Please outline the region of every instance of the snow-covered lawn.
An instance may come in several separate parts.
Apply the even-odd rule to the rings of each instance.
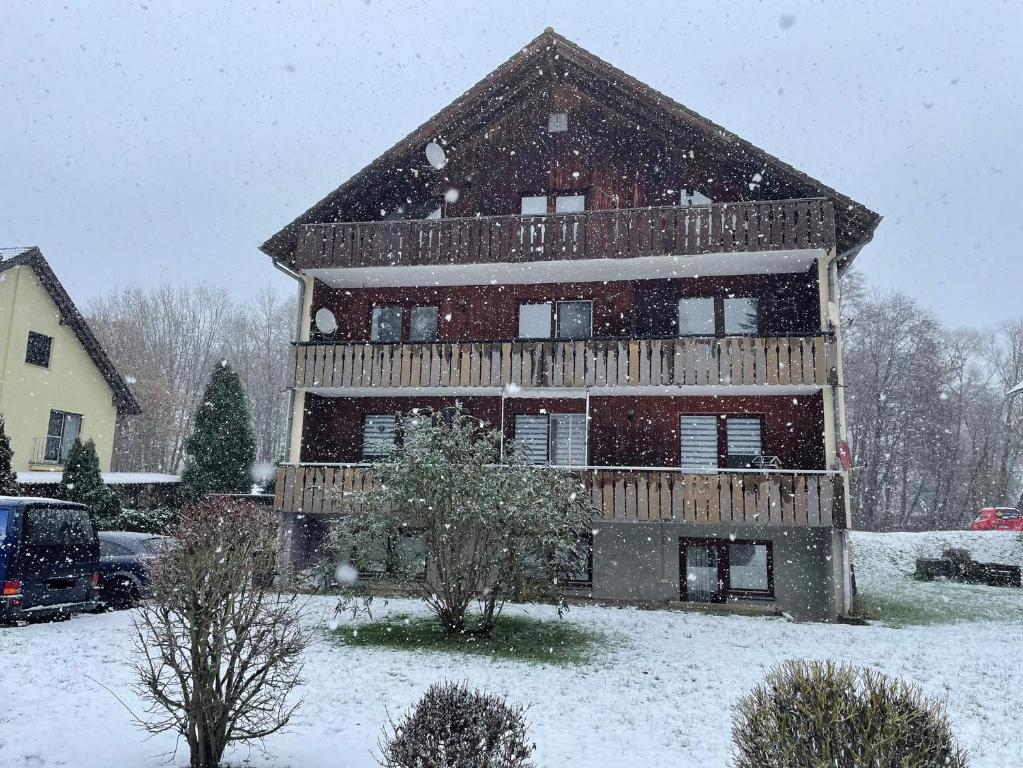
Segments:
[[[432,682],[456,678],[505,694],[515,702],[528,704],[538,766],[577,766],[728,765],[729,708],[735,697],[753,685],[770,665],[789,657],[840,658],[916,681],[929,693],[947,697],[956,732],[970,751],[974,768],[1004,768],[1023,764],[1020,721],[1023,716],[1023,670],[1017,661],[1023,642],[1023,595],[1018,591],[976,587],[963,592],[942,584],[912,584],[905,575],[918,551],[940,551],[941,542],[970,545],[977,559],[1021,563],[1023,547],[1012,534],[855,534],[854,549],[860,587],[873,594],[961,600],[970,611],[991,600],[999,607],[981,620],[902,627],[792,624],[782,619],[574,606],[568,620],[600,629],[615,639],[598,664],[582,667],[557,667],[472,657],[339,646],[325,629],[333,606],[328,598],[315,602],[316,619],[325,627],[308,655],[302,709],[289,731],[266,742],[272,757],[255,750],[235,750],[229,757],[236,764],[301,768],[375,767],[373,751],[388,715],[397,716]],[[137,708],[125,660],[130,652],[130,615],[123,613],[78,617],[68,622],[0,630],[0,764],[6,767],[47,766],[160,768],[176,745],[171,735],[146,740],[113,694]],[[392,601],[387,611],[417,613],[422,609],[410,601]],[[554,612],[546,607],[516,606],[509,610],[550,618]],[[188,764],[184,745],[173,764]]]

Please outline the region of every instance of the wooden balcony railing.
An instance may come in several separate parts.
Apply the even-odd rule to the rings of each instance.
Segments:
[[[723,471],[717,474],[687,474],[677,470],[642,470],[603,468],[575,470],[587,487],[603,521],[670,521],[711,525],[733,524],[814,527],[844,527],[844,486],[842,476],[824,473],[748,472]],[[338,495],[368,490],[371,480],[363,466],[285,465],[278,468],[275,507],[283,512],[313,514],[333,514],[339,512]]]
[[[295,265],[300,269],[385,267],[422,265],[518,263],[536,261],[623,258],[651,256],[829,248],[835,245],[834,205],[826,198],[613,210],[601,210],[543,216],[496,216],[426,220],[386,221],[304,225],[300,232]]]
[[[709,385],[826,385],[830,366],[828,338],[818,337],[751,337],[521,342],[499,342],[304,344],[293,346],[291,362],[295,386],[311,388],[422,387],[600,387]]]

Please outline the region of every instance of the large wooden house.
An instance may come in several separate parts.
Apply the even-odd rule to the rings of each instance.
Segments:
[[[565,466],[585,480],[601,513],[579,588],[598,598],[736,604],[829,620],[847,611],[851,600],[839,320],[839,276],[871,237],[880,216],[623,73],[549,29],[486,78],[267,241],[261,249],[302,284],[301,323],[292,358],[293,397],[289,454],[278,475],[277,504],[287,522],[289,555],[300,561],[314,556],[326,518],[334,511],[331,490],[361,488],[367,466],[395,436],[396,415],[418,407],[442,408],[457,403],[526,445],[534,461]]]

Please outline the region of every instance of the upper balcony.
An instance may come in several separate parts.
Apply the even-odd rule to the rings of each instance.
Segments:
[[[335,270],[351,270],[371,274],[372,280],[334,274],[336,285],[359,285],[373,282],[403,284],[386,271],[396,268],[431,268],[436,278],[438,268],[472,265],[530,265],[569,262],[580,269],[585,261],[598,268],[592,279],[609,279],[608,265],[624,259],[644,259],[655,276],[665,276],[663,257],[697,257],[718,254],[762,254],[757,263],[737,256],[725,266],[732,274],[757,271],[798,271],[808,265],[807,259],[792,259],[799,252],[834,248],[836,241],[833,203],[825,198],[633,209],[599,210],[541,216],[519,215],[302,225],[296,255],[296,268],[324,277]],[[544,281],[546,271],[532,267],[519,278]],[[777,254],[776,259],[762,259],[766,252]],[[474,273],[465,279],[480,280]],[[704,269],[708,261],[697,262]]]

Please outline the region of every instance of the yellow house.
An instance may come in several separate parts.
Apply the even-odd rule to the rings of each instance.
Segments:
[[[13,466],[14,471],[60,470],[75,439],[95,440],[101,471],[109,471],[118,417],[140,413],[138,404],[37,246],[25,248],[0,248],[0,411],[14,453]]]

